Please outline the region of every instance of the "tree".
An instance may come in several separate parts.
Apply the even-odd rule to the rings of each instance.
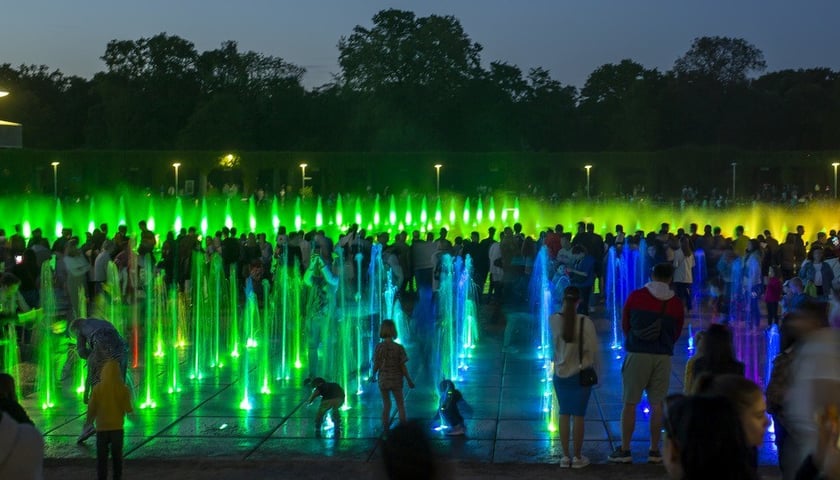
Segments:
[[[4,118],[24,124],[24,141],[26,146],[38,148],[77,148],[83,146],[83,128],[87,105],[88,82],[82,78],[71,76],[65,76],[60,70],[51,70],[47,65],[21,65],[17,69],[8,64],[1,64],[0,69],[0,85],[14,93],[4,100],[2,104]]]
[[[342,70],[342,78],[353,89],[370,92],[378,91],[385,87],[399,85],[438,87],[451,91],[464,84],[480,67],[479,54],[482,47],[467,36],[458,20],[451,16],[416,17],[414,13],[395,9],[379,11],[373,18],[374,28],[368,29],[357,25],[349,37],[342,37],[339,42],[339,64]]]
[[[764,71],[766,65],[762,51],[743,39],[715,36],[696,38],[688,52],[675,61],[674,70],[678,76],[705,78],[724,85],[746,82],[749,73]]]
[[[538,67],[530,69],[527,77],[528,87],[524,102],[525,117],[523,134],[526,139],[526,144],[529,149],[541,151],[554,151],[570,149],[577,134],[577,104],[578,98],[577,89],[572,86],[564,86],[558,81],[552,78],[548,70]]]
[[[661,74],[656,70],[645,69],[641,64],[626,59],[616,64],[604,64],[590,74],[581,92],[580,112],[584,126],[583,138],[586,148],[644,149],[655,148],[658,144],[659,119],[658,114],[658,92],[661,88]]]
[[[387,149],[434,149],[447,148],[446,138],[452,133],[447,127],[456,120],[445,114],[464,91],[468,83],[481,74],[479,54],[481,47],[467,36],[458,20],[451,16],[416,17],[413,12],[392,9],[381,11],[374,16],[372,29],[356,26],[349,37],[342,37],[338,44],[341,73],[340,80],[345,88],[358,99],[355,116],[349,123],[367,132],[368,143],[372,148]]]
[[[112,40],[108,44],[102,58],[108,70],[94,77],[95,90],[99,96],[99,104],[94,106],[94,112],[105,119],[96,130],[100,134],[104,133],[106,140],[90,137],[91,144],[104,143],[110,147],[153,148],[171,148],[175,146],[178,133],[185,127],[197,104],[199,96],[199,83],[197,73],[198,54],[193,43],[182,38],[161,33],[152,37],[135,40]]]

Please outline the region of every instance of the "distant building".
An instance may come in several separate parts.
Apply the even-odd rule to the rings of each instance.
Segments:
[[[0,148],[22,148],[22,125],[17,123],[8,122],[0,120]]]

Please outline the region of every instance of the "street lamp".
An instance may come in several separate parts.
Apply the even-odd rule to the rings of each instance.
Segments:
[[[440,170],[442,166],[442,164],[435,164],[434,167],[436,170],[436,186],[437,196],[440,197]]]
[[[731,163],[732,169],[732,199],[734,202],[735,198],[736,178],[736,170],[737,162],[733,162]]]
[[[175,196],[178,197],[179,195],[179,168],[181,164],[177,162],[172,164],[175,170]]]
[[[838,166],[840,166],[840,163],[836,162],[832,163],[832,164],[834,171],[834,198],[836,199],[838,198],[837,189],[837,182]]]
[[[8,95],[9,95],[9,93],[8,91],[0,90],[0,98],[4,97]]]
[[[60,163],[60,162],[55,161],[51,163],[54,173],[54,196],[57,200],[58,197],[57,180],[57,169]]]
[[[590,192],[590,171],[592,167],[592,165],[585,165],[586,175],[586,189],[587,197],[588,201],[591,197]]]
[[[300,167],[302,171],[302,187],[300,188],[304,189],[306,186],[306,182],[307,178],[305,172],[307,166],[309,166],[305,163],[300,163]]]

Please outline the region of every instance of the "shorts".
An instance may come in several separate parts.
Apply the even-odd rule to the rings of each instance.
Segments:
[[[668,355],[628,352],[622,366],[623,396],[624,403],[633,404],[638,404],[641,400],[643,392],[647,392],[649,403],[654,404],[662,402],[668,394],[670,383],[672,357]]]

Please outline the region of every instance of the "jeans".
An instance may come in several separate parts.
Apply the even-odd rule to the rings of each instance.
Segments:
[[[692,297],[690,288],[691,284],[690,283],[674,282],[674,288],[676,296],[683,301],[689,313],[692,309]]]
[[[113,464],[113,479],[118,480],[122,477],[123,450],[124,440],[124,430],[112,430],[110,431],[97,431],[96,436],[97,460],[97,471],[99,480],[106,480],[108,477],[108,466],[109,446]]]

